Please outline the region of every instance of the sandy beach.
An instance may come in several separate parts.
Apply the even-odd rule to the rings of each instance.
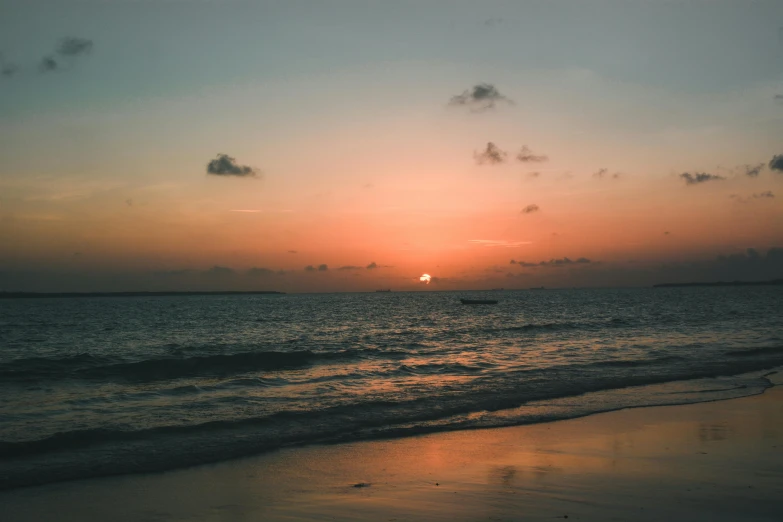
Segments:
[[[777,385],[761,395],[739,399],[680,406],[627,409],[564,421],[507,428],[450,432],[407,438],[287,449],[260,456],[163,473],[120,476],[0,492],[0,509],[6,522],[57,520],[61,521],[264,520],[553,520],[727,520],[780,520],[783,515],[783,392],[781,375],[769,376]]]

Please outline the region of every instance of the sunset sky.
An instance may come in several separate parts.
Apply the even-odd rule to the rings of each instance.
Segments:
[[[457,289],[643,285],[674,281],[783,277],[783,155],[783,96],[783,3],[778,0],[395,1],[61,0],[54,2],[0,0],[0,290],[47,291],[270,289],[290,292],[392,289]]]

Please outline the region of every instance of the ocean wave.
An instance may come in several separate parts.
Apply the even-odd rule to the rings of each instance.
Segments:
[[[587,364],[590,366],[605,367],[638,367],[654,365],[677,361],[686,361],[684,357],[672,355],[648,359],[621,359],[601,361]]]
[[[512,332],[534,332],[538,331],[547,332],[554,332],[576,330],[585,330],[607,328],[618,328],[628,326],[631,324],[627,319],[619,318],[613,318],[608,320],[602,321],[572,322],[558,322],[532,323],[502,327],[498,330]]]
[[[116,358],[94,356],[85,354],[58,358],[27,358],[0,364],[0,378],[10,380],[22,380],[26,381],[59,378],[102,380],[119,379],[133,381],[152,381],[205,376],[222,376],[252,372],[292,369],[318,364],[377,356],[408,356],[406,352],[392,351],[386,352],[352,349],[332,352],[316,352],[311,350],[289,351],[263,351],[184,357],[167,357],[147,359],[138,361],[121,361]]]
[[[774,347],[764,347],[751,349],[741,350],[735,350],[723,352],[728,356],[741,357],[748,357],[768,355],[772,355],[783,354],[783,346],[778,346]]]
[[[211,421],[189,425],[173,425],[138,429],[108,428],[80,429],[58,433],[36,440],[0,441],[0,459],[6,472],[0,475],[0,490],[55,481],[122,473],[157,471],[239,457],[292,445],[339,442],[372,438],[405,436],[422,433],[482,427],[494,427],[542,422],[631,406],[698,402],[701,394],[705,400],[713,400],[711,393],[729,392],[736,396],[757,393],[771,384],[755,374],[740,380],[733,386],[705,388],[703,382],[693,386],[688,398],[673,402],[660,392],[645,397],[644,386],[680,380],[681,375],[636,375],[615,379],[558,380],[550,378],[533,386],[519,386],[526,381],[519,381],[515,387],[508,383],[490,393],[480,389],[448,398],[443,396],[421,397],[411,400],[376,400],[304,411],[282,411],[260,417]],[[541,410],[534,406],[529,413],[505,414],[526,403],[575,397],[591,392],[602,393],[631,386],[640,387],[634,395],[624,392],[616,396],[621,401],[612,404],[588,401],[581,403],[583,407],[572,410]],[[689,375],[694,379],[717,373],[731,373],[727,367],[707,369]],[[744,371],[760,364],[745,364]]]

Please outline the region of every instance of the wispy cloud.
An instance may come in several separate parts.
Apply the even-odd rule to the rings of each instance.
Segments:
[[[222,176],[249,177],[253,177],[257,175],[257,171],[252,167],[245,165],[239,165],[234,158],[222,153],[217,155],[216,159],[211,160],[207,165],[207,174],[211,175]]]
[[[526,146],[522,146],[522,147],[516,156],[517,161],[524,163],[531,163],[544,162],[548,160],[548,156],[544,155],[537,155],[533,153],[531,149]]]
[[[360,270],[364,268],[360,266],[348,265],[337,268],[337,270],[342,271],[347,271]]]
[[[235,270],[231,268],[227,267],[219,266],[214,266],[204,272],[209,276],[231,276],[235,274]]]
[[[479,239],[472,239],[467,242],[477,245],[488,247],[501,247],[510,248],[533,244],[531,241],[521,241],[501,240]]]
[[[743,166],[745,175],[751,177],[757,177],[763,169],[765,165],[764,163],[759,163],[755,165],[747,165]]]
[[[615,172],[609,176],[609,168],[601,168],[592,174],[593,178],[602,179],[606,177],[610,177],[612,179],[618,179],[623,175],[619,172]]]
[[[62,68],[62,61],[64,60],[66,64],[71,64],[73,60],[77,57],[88,54],[92,51],[94,45],[92,40],[76,37],[64,37],[59,43],[53,54],[44,56],[39,63],[39,69],[44,72],[51,72]]]
[[[66,57],[69,56],[77,56],[90,53],[93,47],[93,41],[88,39],[76,37],[66,37],[61,40],[56,52],[58,55]]]
[[[504,163],[508,154],[499,148],[492,142],[488,142],[485,148],[482,152],[474,152],[474,158],[478,164],[487,164],[494,165]]]
[[[4,78],[10,78],[19,72],[19,67],[15,64],[6,60],[4,54],[0,52],[0,76]]]
[[[482,83],[474,86],[470,89],[463,92],[462,94],[453,96],[449,102],[449,106],[468,107],[473,111],[478,112],[495,108],[498,103],[513,104],[513,101],[501,94],[494,85],[486,83]]]
[[[59,64],[55,58],[50,56],[45,56],[47,57],[42,58],[39,64],[39,69],[43,72],[48,72],[57,70],[59,68]]]
[[[747,198],[741,196],[737,194],[731,194],[728,198],[732,199],[738,203],[748,203],[754,199],[771,199],[775,198],[773,192],[768,190],[760,193],[755,193]]]
[[[567,257],[556,259],[551,259],[548,261],[542,261],[538,263],[533,263],[522,261],[511,260],[510,264],[515,264],[521,267],[560,267],[570,265],[584,265],[594,263],[589,258],[581,257],[574,260]]]
[[[527,214],[539,211],[540,207],[536,204],[532,204],[528,205],[522,209],[521,213]]]
[[[711,181],[722,180],[726,179],[722,176],[710,174],[709,173],[697,172],[693,174],[687,172],[679,175],[679,177],[685,180],[686,185],[690,185],[699,184]]]

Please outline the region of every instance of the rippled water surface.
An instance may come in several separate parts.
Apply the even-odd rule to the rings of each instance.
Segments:
[[[96,475],[162,469],[241,456],[290,444],[412,434],[428,431],[540,422],[630,406],[693,402],[756,394],[768,385],[763,373],[783,363],[783,291],[780,287],[599,290],[545,290],[480,292],[29,299],[0,300],[0,488]],[[498,305],[461,306],[459,297],[499,299]]]

